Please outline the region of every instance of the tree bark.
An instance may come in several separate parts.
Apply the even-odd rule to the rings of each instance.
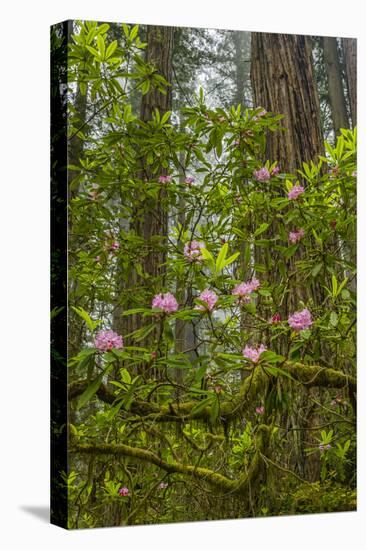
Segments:
[[[235,97],[234,95],[235,107],[239,104],[244,105],[245,101],[245,69],[244,60],[245,38],[245,33],[241,31],[234,31],[233,35],[235,68]]]
[[[144,270],[146,275],[155,277],[162,274],[162,265],[165,261],[164,240],[167,234],[167,226],[168,222],[167,213],[162,206],[164,190],[163,187],[156,201],[152,201],[147,205],[148,209],[142,224],[142,233],[149,250],[144,262]],[[157,72],[166,79],[170,85],[172,80],[173,27],[169,27],[149,26],[147,32],[147,44],[146,61],[155,67]],[[147,94],[143,96],[141,106],[141,120],[144,122],[150,121],[156,108],[161,115],[172,108],[172,99],[171,86],[168,86],[165,94],[161,92],[155,87],[151,88]],[[150,243],[153,236],[161,236],[159,244],[153,247]],[[144,165],[144,174],[148,179],[150,175],[148,167]]]
[[[286,131],[279,138],[278,134],[269,134],[267,142],[267,156],[271,161],[278,160],[282,170],[292,172],[301,166],[303,161],[316,160],[317,155],[323,153],[323,139],[320,123],[320,112],[319,101],[315,83],[310,38],[306,36],[262,33],[252,33],[252,51],[251,78],[255,105],[260,106],[271,112],[284,115],[282,125]]]
[[[342,73],[338,50],[337,39],[330,37],[324,37],[323,42],[324,58],[328,82],[328,91],[333,123],[334,131],[337,136],[340,132],[340,128],[349,128],[349,121],[346,108],[345,96],[342,79]]]
[[[342,38],[342,44],[344,68],[345,72],[348,95],[352,125],[354,128],[357,124],[357,43],[356,39],[350,38]]]

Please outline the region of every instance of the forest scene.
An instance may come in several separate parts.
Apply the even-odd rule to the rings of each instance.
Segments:
[[[67,491],[67,527],[73,529],[347,511],[356,510],[356,39],[84,21],[70,21],[51,27],[52,53],[67,52],[67,67],[53,66],[57,79],[66,83],[67,115],[67,260],[68,307],[67,416],[68,468],[61,476]],[[52,316],[60,315],[61,308],[53,308]]]

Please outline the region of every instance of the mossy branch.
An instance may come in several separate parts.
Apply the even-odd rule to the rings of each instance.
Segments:
[[[233,480],[207,468],[187,464],[183,464],[177,461],[173,462],[166,462],[152,451],[123,444],[76,444],[70,450],[71,453],[75,453],[95,455],[103,455],[126,456],[138,459],[153,464],[167,472],[172,474],[176,473],[192,477],[210,484],[225,493],[238,493],[242,494],[246,492],[251,481],[256,475],[261,463],[261,453],[263,452],[264,444],[269,428],[264,425],[258,427],[257,443],[257,447],[250,466],[247,472],[237,480]]]
[[[354,377],[337,370],[316,365],[305,365],[301,363],[286,361],[280,368],[290,374],[292,378],[307,387],[348,388],[353,400],[356,390],[356,381]],[[211,405],[192,413],[193,407],[197,405],[197,401],[191,401],[180,403],[172,403],[160,406],[151,402],[139,400],[135,400],[131,405],[129,412],[135,415],[144,417],[144,420],[151,420],[161,422],[182,422],[195,419],[210,420],[211,416]],[[264,372],[259,364],[253,370],[250,375],[243,380],[238,394],[229,399],[220,402],[220,418],[224,420],[233,418],[241,412],[265,389],[271,375]],[[77,381],[70,384],[69,389],[69,399],[74,399],[84,392],[88,385],[88,381]],[[96,394],[100,400],[110,404],[115,402],[116,397],[108,387],[102,384]]]

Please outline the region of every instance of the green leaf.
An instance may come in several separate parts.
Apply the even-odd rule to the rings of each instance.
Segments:
[[[219,415],[220,409],[220,405],[219,400],[217,396],[215,396],[212,402],[211,409],[210,419],[212,424],[214,424],[216,421]]]
[[[332,275],[332,296],[335,297],[337,296],[338,283],[336,278],[335,275]]]
[[[260,360],[261,362],[272,363],[277,363],[285,361],[285,357],[281,355],[276,354],[275,352],[269,351],[263,351],[260,356]]]
[[[78,307],[72,306],[72,310],[80,316],[86,323],[90,331],[93,332],[97,326],[102,322],[98,320],[97,321],[93,321],[86,311],[81,307]]]
[[[314,278],[318,275],[321,270],[323,266],[323,264],[321,263],[317,263],[313,268],[311,272],[313,278]]]
[[[269,226],[269,223],[262,223],[257,229],[254,233],[253,236],[256,237],[266,231],[266,230]]]
[[[334,327],[336,327],[338,323],[338,316],[336,312],[332,311],[330,315],[330,324]]]
[[[106,59],[108,59],[112,56],[116,49],[118,44],[117,40],[114,40],[108,47],[106,51]]]
[[[345,285],[346,285],[348,281],[348,277],[346,277],[339,286],[337,290],[337,296],[341,293]]]
[[[106,54],[105,42],[103,37],[100,33],[97,37],[97,43],[100,56],[103,62],[105,59],[105,52]]]
[[[229,265],[235,261],[238,257],[240,254],[240,252],[237,252],[235,253],[227,259],[224,262],[223,268],[227,267]]]
[[[129,37],[131,41],[135,39],[138,33],[139,27],[139,25],[135,25],[132,29],[130,33],[130,35]]]
[[[127,369],[123,368],[121,369],[120,370],[120,374],[122,381],[129,385],[130,383],[131,385],[131,376]]]
[[[96,393],[101,385],[105,371],[103,371],[86,389],[80,396],[77,403],[77,410],[81,409]]]
[[[101,58],[99,52],[94,48],[88,45],[86,45],[86,47],[90,53],[92,53],[97,60],[100,61],[101,61]]]
[[[228,248],[228,243],[225,243],[222,247],[220,251],[216,260],[216,270],[218,273],[223,269],[225,260],[227,254]]]
[[[199,413],[208,406],[210,406],[212,401],[212,397],[211,396],[198,402],[192,409],[190,415],[192,417]]]
[[[270,366],[271,367],[266,366],[265,368],[264,366],[264,370],[270,374],[276,377],[279,375],[285,376],[286,377],[292,380],[294,380],[294,378],[286,371],[278,367]]]
[[[205,248],[201,248],[201,253],[203,257],[207,262],[211,270],[214,271],[215,269],[215,263],[214,258],[210,252]]]

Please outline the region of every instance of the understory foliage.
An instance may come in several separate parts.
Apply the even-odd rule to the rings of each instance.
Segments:
[[[69,47],[69,147],[78,139],[81,144],[79,162],[69,167],[75,176],[70,183],[69,236],[69,412],[70,470],[65,476],[69,493],[69,526],[75,528],[347,510],[355,509],[355,291],[356,131],[343,130],[334,147],[326,143],[326,155],[288,175],[275,160],[265,157],[267,135],[275,131],[281,141],[280,114],[234,105],[226,110],[209,106],[201,89],[194,104],[174,114],[156,111],[150,121],[141,120],[133,105],[153,88],[166,91],[167,81],[142,59],[146,44],[140,40],[138,27],[124,26],[113,41],[107,24],[80,23]],[[146,238],[146,220],[167,215],[167,232]],[[86,99],[85,117],[81,119],[74,100],[77,95]]]

